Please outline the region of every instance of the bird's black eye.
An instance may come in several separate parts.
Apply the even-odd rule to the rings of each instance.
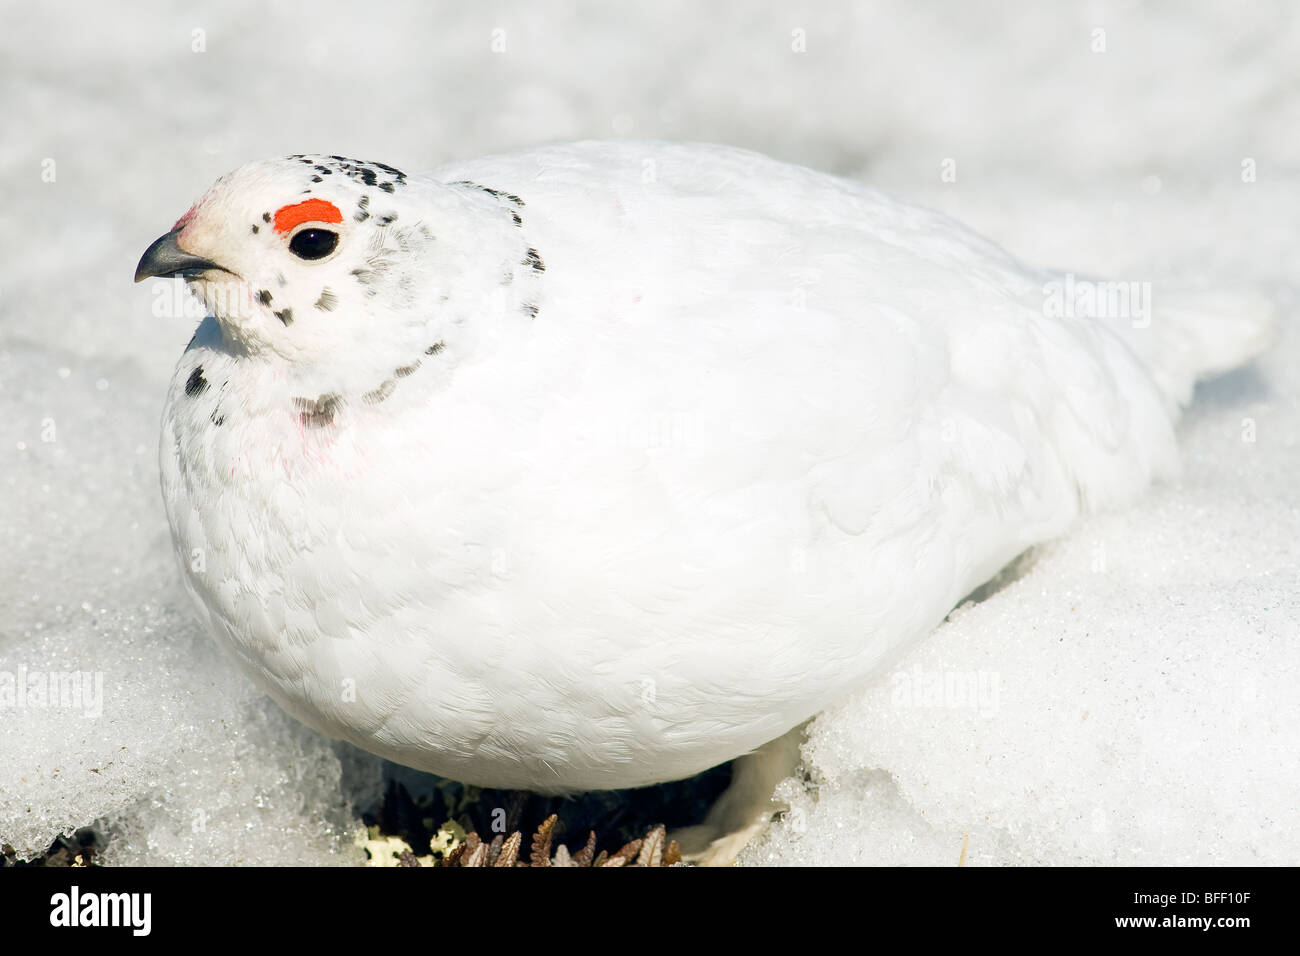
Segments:
[[[326,257],[336,248],[339,238],[338,234],[330,230],[315,228],[307,228],[294,235],[289,244],[290,251],[300,258],[306,260],[316,260]]]

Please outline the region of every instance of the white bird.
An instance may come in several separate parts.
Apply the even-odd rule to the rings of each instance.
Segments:
[[[476,160],[409,177],[387,165],[312,154],[251,163],[223,178],[143,256],[135,277],[182,275],[211,310],[176,367],[162,423],[161,480],[176,549],[199,615],[252,679],[301,722],[396,762],[473,784],[551,793],[640,786],[686,777],[774,742],[789,766],[791,730],[871,678],[942,621],[955,604],[1028,547],[1064,532],[1087,510],[1124,505],[1178,464],[1173,425],[1196,380],[1245,362],[1268,342],[1269,308],[1246,298],[1201,305],[1028,268],[954,221],[847,181],[736,149],[692,144],[587,142]],[[749,822],[754,794],[733,796],[704,841]],[[783,769],[736,776],[765,799]]]

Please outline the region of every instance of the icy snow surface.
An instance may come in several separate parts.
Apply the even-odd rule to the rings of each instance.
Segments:
[[[416,170],[455,158],[550,141],[618,136],[724,141],[851,177],[953,214],[1029,261],[1129,280],[1260,286],[1281,302],[1283,338],[1257,366],[1202,387],[1181,431],[1186,473],[1125,514],[1099,516],[1027,559],[1013,582],[954,616],[892,671],[815,722],[805,753],[810,781],[782,785],[792,811],[743,857],[743,863],[957,863],[1068,863],[1293,863],[1300,858],[1297,503],[1300,337],[1295,318],[1300,176],[1300,7],[1261,3],[645,3],[314,3],[229,3],[131,9],[69,3],[0,6],[0,484],[0,841],[37,853],[60,831],[105,819],[114,837],[105,862],[357,862],[355,806],[378,781],[377,763],[305,731],[250,688],[192,621],[173,562],[156,481],[157,424],[165,383],[194,323],[156,315],[150,287],[129,282],[138,255],[220,174],[249,159],[310,150],[361,156]],[[57,704],[4,705],[4,682],[67,673]]]

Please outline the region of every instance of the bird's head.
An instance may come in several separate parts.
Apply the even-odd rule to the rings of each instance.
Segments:
[[[521,265],[519,217],[503,207],[491,189],[425,180],[414,183],[392,166],[325,155],[299,155],[250,163],[223,177],[142,255],[134,278],[181,276],[219,323],[224,346],[236,354],[275,357],[297,370],[356,371],[356,387],[365,387],[374,374],[400,368],[486,313],[499,308]],[[330,386],[348,387],[347,381],[332,381]]]

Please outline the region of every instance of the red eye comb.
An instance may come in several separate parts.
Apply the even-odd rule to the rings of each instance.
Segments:
[[[276,211],[274,215],[274,227],[277,233],[286,233],[301,223],[310,222],[339,223],[343,218],[338,208],[328,201],[316,198],[312,198],[296,204],[285,206]]]

